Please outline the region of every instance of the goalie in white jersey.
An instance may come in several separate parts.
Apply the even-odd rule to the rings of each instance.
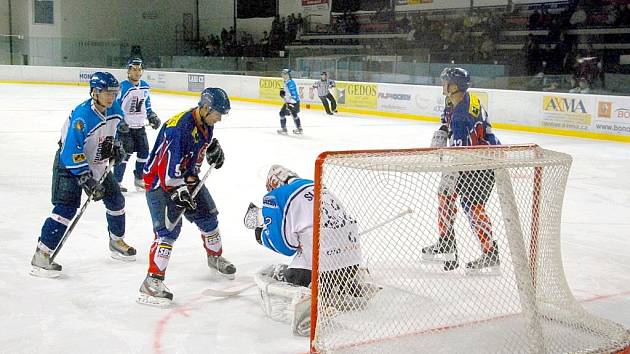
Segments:
[[[145,119],[148,120],[150,126],[156,131],[160,126],[161,122],[157,115],[152,109],[150,95],[150,85],[145,81],[141,79],[144,69],[144,64],[141,58],[133,58],[128,61],[127,69],[128,80],[124,80],[121,84],[121,89],[117,99],[125,114],[124,121],[119,124],[118,131],[118,137],[122,142],[125,150],[127,154],[122,164],[114,167],[114,174],[117,182],[121,184],[126,168],[127,163],[134,152],[136,153],[136,160],[134,172],[134,184],[137,190],[141,191],[145,191],[142,172],[149,155],[149,145],[145,128]],[[128,190],[121,185],[121,190],[125,192]]]
[[[275,252],[293,257],[289,265],[282,264],[266,267],[257,273],[255,279],[260,291],[262,306],[268,316],[277,321],[292,321],[293,330],[296,335],[307,335],[310,325],[310,291],[313,245],[313,229],[314,185],[312,180],[299,178],[296,173],[280,165],[272,165],[269,171],[266,184],[268,193],[264,196],[262,210],[251,203],[245,216],[244,224],[247,228],[254,229],[257,242]],[[353,298],[364,297],[366,288],[358,282],[359,267],[361,260],[360,238],[356,221],[347,213],[341,204],[331,193],[324,191],[321,196],[323,205],[319,269],[323,273],[320,277],[320,288],[322,292],[337,300],[346,296]]]

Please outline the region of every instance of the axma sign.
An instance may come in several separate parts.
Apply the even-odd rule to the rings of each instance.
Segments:
[[[582,100],[580,99],[567,97],[555,96],[544,96],[543,101],[543,111],[548,112],[574,113],[581,114],[586,114],[588,113]]]

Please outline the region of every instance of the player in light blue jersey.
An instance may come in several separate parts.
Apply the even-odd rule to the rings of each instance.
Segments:
[[[59,276],[62,268],[59,264],[50,261],[50,255],[58,246],[71,220],[75,215],[81,203],[82,190],[91,195],[93,200],[103,200],[107,210],[106,215],[110,240],[109,247],[113,258],[128,261],[135,260],[136,250],[125,243],[123,239],[125,232],[125,200],[113,175],[109,172],[104,176],[111,159],[119,163],[124,157],[124,151],[115,138],[118,125],[123,118],[123,113],[115,99],[119,89],[119,83],[113,75],[107,72],[95,72],[90,80],[90,92],[91,98],[76,107],[64,124],[54,162],[52,184],[52,203],[54,207],[52,213],[45,221],[41,231],[36,251],[31,262],[33,269],[31,273],[36,276],[51,277]]]
[[[124,148],[127,154],[122,164],[118,165],[114,168],[114,174],[118,183],[121,184],[125,171],[127,163],[134,152],[136,153],[136,160],[134,172],[134,184],[137,190],[144,191],[144,184],[142,178],[142,171],[149,154],[149,145],[145,128],[145,118],[153,129],[159,129],[161,122],[157,115],[152,109],[150,95],[150,85],[145,81],[141,79],[144,69],[144,64],[141,58],[133,58],[128,61],[127,69],[128,80],[124,80],[121,84],[121,89],[117,100],[125,113],[124,120],[119,126],[119,138],[123,143]],[[121,190],[126,193],[127,189],[121,185]]]
[[[280,117],[281,128],[277,132],[284,135],[289,134],[286,125],[286,116],[291,115],[293,118],[296,129],[292,130],[294,134],[302,134],[303,132],[298,114],[300,111],[300,99],[296,83],[294,81],[291,77],[291,69],[283,69],[281,75],[284,81],[284,87],[280,91],[280,96],[285,101],[279,113]]]

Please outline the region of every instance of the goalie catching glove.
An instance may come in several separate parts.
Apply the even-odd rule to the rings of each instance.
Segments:
[[[152,111],[149,113],[147,118],[152,129],[156,130],[159,129],[160,125],[161,125],[161,121],[157,115],[157,114]]]
[[[196,203],[192,197],[188,189],[188,185],[181,185],[172,191],[170,195],[170,199],[179,207],[184,209],[188,211],[193,211],[196,207]]]
[[[218,169],[221,168],[224,162],[224,154],[222,149],[217,139],[213,137],[213,139],[206,151],[206,159],[209,165],[214,164],[214,168]]]
[[[262,245],[262,235],[263,225],[262,218],[261,209],[254,204],[255,203],[250,202],[243,221],[246,228],[255,230],[255,238],[258,243]]]

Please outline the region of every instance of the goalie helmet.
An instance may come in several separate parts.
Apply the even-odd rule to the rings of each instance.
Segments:
[[[228,114],[231,108],[229,98],[227,94],[223,89],[219,88],[210,87],[205,89],[201,92],[200,99],[198,103],[198,107],[208,106],[209,109],[216,111],[223,115]]]
[[[97,92],[106,91],[118,91],[120,87],[119,81],[109,72],[95,72],[90,79],[89,85],[91,94],[95,89]]]
[[[446,67],[440,75],[440,79],[445,82],[456,85],[461,92],[466,92],[470,85],[470,76],[467,70],[457,67]]]
[[[290,179],[299,177],[296,173],[290,170],[283,166],[279,165],[272,165],[269,170],[266,181],[266,188],[268,192],[269,192],[288,183]]]

